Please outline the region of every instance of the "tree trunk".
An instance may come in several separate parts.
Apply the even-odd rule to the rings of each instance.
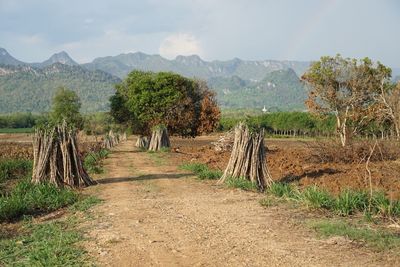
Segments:
[[[141,149],[143,149],[147,150],[149,147],[149,142],[148,137],[144,136],[139,136],[135,145],[137,147]]]
[[[170,146],[170,142],[167,129],[164,127],[158,126],[160,127],[157,127],[153,130],[149,145],[149,150],[152,151],[158,151],[162,148],[169,148]]]
[[[266,157],[266,150],[264,144],[264,130],[262,130],[257,133],[251,133],[248,127],[243,123],[239,123],[235,129],[235,134],[234,143],[230,159],[222,177],[220,178],[219,183],[223,183],[227,179],[240,179],[244,178],[254,183],[258,188],[261,191],[270,186],[273,182],[267,166]]]
[[[59,187],[66,185],[73,187],[79,187],[92,185],[97,183],[93,180],[92,180],[84,169],[77,143],[76,131],[68,129],[65,122],[51,130],[37,130],[34,135],[33,143],[34,159],[32,178],[33,183],[49,182]]]

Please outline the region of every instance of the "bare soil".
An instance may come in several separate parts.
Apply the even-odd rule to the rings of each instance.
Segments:
[[[99,185],[86,189],[86,193],[95,194],[105,201],[92,209],[92,220],[86,222],[87,236],[86,247],[102,266],[400,266],[399,257],[389,253],[375,252],[345,239],[339,242],[317,238],[314,232],[304,227],[303,222],[307,216],[305,212],[285,208],[281,206],[264,208],[258,203],[263,194],[232,189],[216,185],[215,181],[205,182],[196,181],[190,174],[178,170],[177,166],[198,153],[188,154],[189,146],[183,147],[184,142],[193,142],[194,146],[208,145],[209,139],[200,138],[196,141],[175,139],[171,142],[179,153],[153,153],[141,152],[134,148],[135,140],[131,139],[117,146],[105,163],[106,172],[98,177]],[[193,159],[200,160],[200,156]]]
[[[307,146],[307,142],[302,142],[291,139],[285,140],[276,140],[266,139],[266,145],[268,149],[267,156],[268,165],[274,180],[295,183],[302,187],[316,185],[329,191],[336,194],[348,188],[354,189],[369,190],[369,178],[366,174],[365,161],[350,163],[340,163],[334,162],[324,163],[320,163],[310,160],[313,152],[311,148]],[[224,170],[229,160],[230,152],[216,152],[210,143],[219,139],[215,136],[203,136],[194,140],[175,138],[173,144],[175,147],[174,151],[178,150],[182,154],[186,161],[205,163],[216,169]],[[372,186],[374,190],[383,191],[392,199],[400,199],[400,160],[382,161],[371,162],[369,166],[371,173]]]

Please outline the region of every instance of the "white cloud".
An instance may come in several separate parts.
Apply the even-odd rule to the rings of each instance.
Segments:
[[[194,54],[202,56],[202,50],[199,42],[194,35],[185,33],[176,33],[178,34],[173,34],[166,37],[161,43],[159,48],[159,52],[161,56],[171,59],[175,58],[178,55],[192,55]]]

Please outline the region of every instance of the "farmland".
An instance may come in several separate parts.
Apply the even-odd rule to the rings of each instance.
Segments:
[[[372,215],[374,223],[368,222],[362,212],[356,212],[349,217],[276,197],[271,193],[262,194],[253,189],[246,191],[217,184],[216,180],[198,180],[192,172],[179,169],[182,164],[205,164],[211,170],[223,171],[229,159],[229,151],[215,151],[213,143],[220,138],[221,133],[189,139],[173,137],[171,141],[171,152],[151,153],[134,149],[135,135],[115,147],[103,161],[102,167],[104,171],[93,175],[100,185],[85,189],[84,195],[96,200],[87,206],[95,206],[84,212],[93,219],[79,219],[75,225],[56,220],[54,225],[42,227],[51,227],[56,234],[60,223],[69,229],[72,235],[78,234],[85,237],[82,243],[75,241],[71,244],[76,250],[76,244],[83,245],[87,253],[80,261],[94,261],[104,265],[114,264],[126,265],[133,260],[140,264],[157,264],[161,258],[164,263],[186,265],[195,262],[212,265],[221,263],[221,254],[226,265],[244,265],[261,266],[267,259],[272,262],[291,265],[295,263],[336,265],[336,254],[340,254],[350,264],[392,266],[398,264],[400,243],[396,238],[396,230],[390,227],[392,220],[384,214]],[[288,183],[303,190],[313,185],[326,190],[334,196],[347,189],[360,190],[369,190],[370,185],[365,174],[365,163],[351,160],[351,155],[343,158],[338,157],[334,162],[325,162],[315,155],[315,140],[290,138],[282,139],[267,138],[267,164],[275,181]],[[400,185],[397,178],[400,168],[396,159],[376,159],[371,162],[373,190],[384,192],[393,201],[399,199]],[[2,135],[1,154],[3,158],[18,158],[27,160],[32,159],[31,136],[24,134]],[[4,234],[27,229],[18,222],[3,224]],[[85,151],[96,151],[93,137],[82,137]],[[32,227],[39,227],[42,215],[38,215]],[[63,211],[61,216],[73,216],[70,211]],[[341,234],[336,230],[339,225],[345,229]],[[383,231],[384,235],[374,236],[375,231]],[[245,242],[251,243],[253,248],[250,252]],[[86,231],[77,230],[84,224]],[[327,226],[334,234],[327,234]],[[356,252],[363,257],[353,257]],[[366,229],[372,227],[374,232]]]

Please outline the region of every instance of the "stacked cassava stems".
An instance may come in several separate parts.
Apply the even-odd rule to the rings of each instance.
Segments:
[[[139,136],[135,145],[137,147],[141,149],[143,149],[147,150],[149,146],[149,138],[146,136]]]
[[[59,187],[65,186],[76,187],[80,187],[92,185],[96,183],[95,181],[91,179],[83,167],[81,156],[78,148],[76,131],[69,128],[65,122],[51,129],[37,129],[34,135],[33,142],[33,150],[34,158],[32,180],[33,183],[49,182]]]
[[[251,132],[248,126],[244,123],[239,123],[235,128],[234,142],[229,162],[219,182],[222,183],[229,179],[246,179],[255,184],[260,191],[263,191],[273,183],[272,179],[266,163],[266,149],[264,143],[264,130],[262,129],[256,132]]]
[[[167,129],[165,126],[158,126],[154,128],[152,134],[149,144],[149,148],[147,148],[151,151],[158,151],[162,149],[163,148],[170,148],[170,142]]]
[[[104,140],[103,147],[106,149],[110,149],[120,143],[120,137],[118,133],[116,135],[111,129],[108,134],[105,135]]]

